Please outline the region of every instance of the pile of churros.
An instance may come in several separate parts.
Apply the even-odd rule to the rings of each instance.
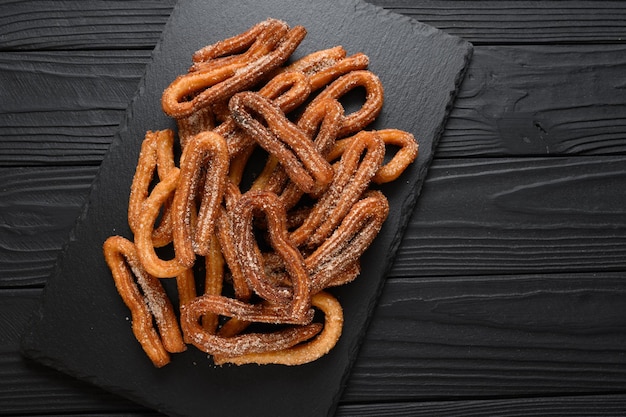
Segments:
[[[162,94],[162,111],[175,120],[176,128],[145,133],[129,196],[128,223],[134,239],[111,235],[103,244],[104,256],[122,300],[130,310],[133,334],[156,368],[170,363],[172,354],[186,350],[191,345],[211,356],[214,364],[270,364],[297,365],[311,362],[330,352],[342,334],[343,308],[328,288],[351,282],[360,274],[360,259],[377,235],[389,213],[388,201],[377,185],[395,180],[417,157],[418,145],[412,134],[397,129],[365,130],[380,113],[383,103],[383,87],[378,77],[368,69],[369,58],[361,52],[349,56],[341,45],[293,59],[292,55],[307,33],[302,26],[290,27],[281,20],[268,19],[237,35],[202,48],[193,55],[189,71],[172,81]],[[365,92],[361,107],[347,115],[341,100],[355,88]],[[162,280],[176,280],[176,296],[166,293]],[[251,159],[263,162],[250,174]]]

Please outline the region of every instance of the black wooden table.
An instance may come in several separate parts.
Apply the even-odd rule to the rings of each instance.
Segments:
[[[626,415],[626,64],[626,5],[621,2],[569,1],[446,1],[374,0],[376,4],[462,37],[474,44],[474,56],[438,148],[421,195],[338,409],[341,416],[424,415]],[[128,105],[175,0],[0,1],[0,415],[154,415],[151,411],[20,357],[19,341],[57,256],[79,212],[91,182]]]

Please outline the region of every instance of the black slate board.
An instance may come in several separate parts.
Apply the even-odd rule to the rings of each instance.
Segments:
[[[121,129],[104,160],[85,207],[47,285],[42,303],[22,341],[22,351],[26,356],[167,414],[185,416],[219,415],[224,416],[324,416],[333,414],[381,288],[420,190],[448,112],[472,51],[469,43],[407,18],[356,0],[293,2],[283,0],[224,2],[201,0],[184,0],[176,6]],[[300,24],[307,28],[308,34],[295,56],[341,44],[350,54],[361,51],[369,55],[372,69],[381,79],[385,88],[385,107],[372,128],[394,127],[414,133],[420,144],[419,158],[399,180],[383,189],[390,201],[391,213],[383,229],[363,260],[363,272],[357,281],[335,291],[344,306],[345,326],[343,335],[335,349],[318,361],[298,367],[270,366],[215,367],[205,355],[191,346],[185,353],[174,355],[172,363],[159,370],[152,366],[131,333],[129,313],[117,294],[101,253],[101,243],[112,234],[131,236],[125,221],[129,188],[144,131],[173,127],[173,123],[160,110],[160,93],[177,75],[187,70],[193,52],[205,45],[238,33],[268,17],[283,19],[292,26]]]

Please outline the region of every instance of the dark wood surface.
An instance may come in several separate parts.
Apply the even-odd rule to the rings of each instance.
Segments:
[[[626,4],[622,2],[568,1],[443,1],[372,0],[376,4],[407,15],[475,43],[473,60],[444,132],[431,169],[339,407],[340,416],[489,415],[626,415]],[[99,164],[119,124],[175,2],[171,0],[98,1],[92,0],[56,1],[0,1],[0,415],[156,415],[141,407],[22,358],[18,352],[20,336],[83,202]]]

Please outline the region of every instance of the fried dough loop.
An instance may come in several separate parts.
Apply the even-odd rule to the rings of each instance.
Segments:
[[[243,56],[238,59],[216,64],[211,61],[203,66],[178,77],[166,88],[162,96],[162,106],[165,113],[174,118],[179,118],[188,116],[199,109],[209,106],[229,97],[236,92],[245,90],[252,87],[260,81],[265,74],[285,63],[306,35],[306,30],[301,26],[297,26],[284,33],[282,24],[277,28],[269,23],[258,36],[266,39],[260,39],[258,51]]]
[[[260,146],[276,157],[285,170],[290,179],[294,182],[305,192],[312,192],[323,188],[331,182],[333,175],[332,168],[325,158],[317,152],[313,144],[299,128],[288,120],[278,107],[258,94],[251,92],[242,92],[234,95],[228,103],[234,120],[247,134],[255,139]],[[256,119],[253,114],[257,115],[261,120]]]
[[[195,263],[196,255],[207,255],[209,251],[210,236],[214,233],[215,224],[221,202],[229,165],[227,146],[223,137],[216,133],[206,131],[193,136],[181,155],[180,168],[180,180],[172,204],[173,216],[173,238],[175,251],[180,263],[189,268]],[[195,222],[192,211],[199,205]]]
[[[285,209],[277,195],[270,192],[248,192],[240,198],[230,214],[234,233],[238,238],[235,248],[237,259],[251,289],[258,295],[271,304],[284,304],[285,320],[307,322],[310,318],[310,306],[311,300],[309,276],[307,272],[302,254],[292,243],[288,235]],[[264,213],[273,252],[282,257],[289,280],[289,289],[276,286],[265,278],[265,270],[260,249],[256,241],[252,227],[254,212]]]
[[[112,236],[106,240],[103,246],[104,256],[113,276],[116,287],[132,314],[132,328],[134,333],[147,355],[157,367],[161,367],[170,362],[170,353],[185,351],[186,347],[183,342],[179,327],[175,317],[172,305],[159,281],[145,271],[138,258],[134,244],[121,236]],[[157,324],[159,332],[154,328],[153,317]]]
[[[170,363],[170,354],[183,351],[190,345],[210,355],[216,365],[273,364],[291,366],[312,362],[327,354],[339,342],[345,317],[340,301],[332,295],[332,288],[355,280],[361,272],[361,258],[377,236],[389,214],[389,203],[383,192],[386,183],[396,180],[418,156],[418,145],[411,133],[396,129],[366,130],[382,110],[384,91],[380,79],[368,69],[369,58],[361,52],[351,55],[340,45],[291,59],[306,34],[305,28],[269,18],[232,37],[215,42],[195,52],[187,72],[175,78],[162,94],[162,110],[177,127],[147,132],[142,142],[128,202],[128,227],[133,239],[115,235],[103,242],[103,253],[117,290],[131,314],[132,332],[156,368]],[[353,111],[353,89],[364,89],[361,107]],[[175,287],[162,285],[162,280],[175,280]]]

